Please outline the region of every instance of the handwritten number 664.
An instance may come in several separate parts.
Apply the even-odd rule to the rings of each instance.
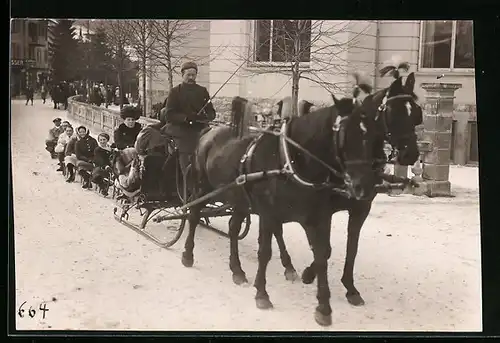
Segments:
[[[39,310],[42,311],[42,318],[45,319],[45,312],[49,311],[50,310],[46,308],[46,304],[45,303],[41,303],[39,307]],[[24,308],[23,308],[26,303],[26,302],[27,301],[23,302],[19,308],[18,313],[18,314],[22,319],[25,315],[24,314],[25,311]],[[36,312],[36,310],[30,306],[28,310],[28,313],[29,317],[33,318],[35,316]]]

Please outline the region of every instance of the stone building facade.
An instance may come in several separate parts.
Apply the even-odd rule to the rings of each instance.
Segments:
[[[410,63],[412,71],[416,73],[416,93],[423,102],[425,93],[421,85],[434,82],[455,83],[462,85],[455,93],[450,160],[458,164],[478,163],[477,143],[476,106],[472,21],[342,21],[326,20],[321,21],[306,21],[310,31],[302,38],[308,42],[310,48],[301,58],[300,68],[304,72],[299,84],[299,98],[309,100],[319,105],[331,103],[330,91],[339,94],[351,88],[352,80],[350,74],[354,71],[361,71],[373,77],[373,86],[377,90],[388,86],[392,80],[388,77],[382,78],[377,75],[377,71],[395,56]],[[229,100],[237,95],[269,105],[291,94],[291,83],[289,69],[290,61],[285,53],[280,53],[284,45],[272,36],[286,25],[294,25],[294,21],[278,20],[196,20],[191,22],[195,28],[189,34],[189,39],[175,55],[184,57],[182,62],[195,56],[200,65],[198,82],[208,88],[211,95],[217,94],[214,102],[220,111],[227,112]],[[168,93],[168,82],[165,74],[160,70],[156,76],[148,79],[148,107],[164,100]],[[174,74],[174,85],[180,82],[180,75]]]
[[[49,68],[48,57],[48,20],[20,19],[11,19],[11,41],[10,45],[11,55],[11,82],[10,84],[12,96],[22,95],[28,83],[35,87],[43,82],[43,80],[47,77]]]

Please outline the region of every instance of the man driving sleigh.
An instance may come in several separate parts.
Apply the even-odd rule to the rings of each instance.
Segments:
[[[196,80],[198,68],[195,62],[186,62],[181,67],[181,73],[183,82],[172,89],[169,94],[166,100],[166,105],[164,110],[166,123],[162,131],[174,140],[179,150],[179,162],[184,175],[187,167],[191,162],[191,157],[195,150],[198,142],[201,131],[208,127],[208,122],[213,120],[216,116],[215,110],[210,100],[210,96],[206,88],[197,84]]]

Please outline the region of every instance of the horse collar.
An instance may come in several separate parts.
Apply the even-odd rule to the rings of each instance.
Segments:
[[[300,185],[312,188],[326,188],[324,187],[332,188],[332,190],[337,190],[341,193],[341,190],[336,188],[339,186],[335,184],[333,188],[329,180],[330,180],[330,174],[328,177],[323,183],[312,183],[305,180],[294,170],[293,165],[294,162],[291,158],[288,143],[294,143],[293,145],[298,148],[312,157],[314,156],[304,148],[287,136],[289,122],[284,122],[282,125],[279,136],[279,150],[281,159],[283,162],[283,172],[293,178]],[[332,173],[343,176],[345,179],[345,174],[341,172],[340,173],[324,163],[316,157],[314,159],[326,166]]]

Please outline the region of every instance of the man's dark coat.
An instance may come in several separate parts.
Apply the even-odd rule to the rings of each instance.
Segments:
[[[162,129],[164,133],[174,138],[181,153],[193,153],[199,140],[199,135],[202,130],[209,124],[197,122],[198,121],[209,121],[215,119],[216,115],[213,105],[209,102],[210,98],[209,94],[206,88],[197,84],[189,84],[183,83],[173,88],[169,94],[166,103],[166,119],[167,123]],[[204,106],[204,109],[200,112]]]

